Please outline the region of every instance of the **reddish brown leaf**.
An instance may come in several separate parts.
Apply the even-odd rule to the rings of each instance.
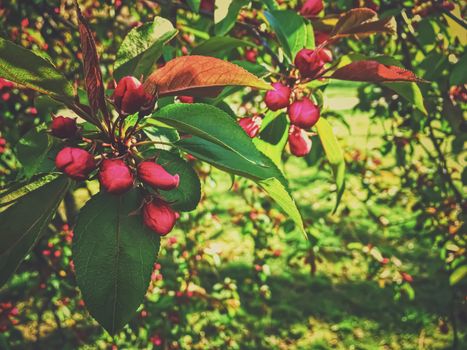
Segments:
[[[396,66],[385,65],[376,61],[364,60],[350,63],[350,64],[336,70],[329,78],[352,81],[369,82],[377,83],[382,82],[424,82],[424,80],[420,79],[412,72]]]
[[[95,41],[91,30],[86,20],[83,16],[79,8],[77,1],[75,0],[78,18],[78,22],[83,60],[85,83],[88,97],[91,108],[95,116],[100,109],[105,118],[108,118],[108,112],[105,100],[105,92],[103,83]]]
[[[383,33],[396,34],[396,23],[393,17],[380,20],[376,12],[367,8],[357,8],[349,11],[340,17],[331,35],[336,38],[344,37],[353,35],[360,36],[365,36],[377,33]]]
[[[226,61],[211,57],[210,56],[184,56],[176,58],[170,61],[163,67],[157,70],[148,77],[144,84],[145,91],[153,95],[163,96],[176,95],[187,95],[191,96],[212,97],[218,95],[224,86],[248,86],[260,89],[271,89],[270,85],[258,78],[241,67]]]

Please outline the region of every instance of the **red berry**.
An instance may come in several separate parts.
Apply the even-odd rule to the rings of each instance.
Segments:
[[[130,169],[123,160],[119,159],[107,159],[102,162],[99,173],[99,181],[102,187],[108,192],[114,194],[121,194],[129,190],[133,187],[134,179],[133,175]]]
[[[126,76],[120,80],[116,87],[112,96],[115,107],[120,114],[125,115],[133,114],[137,112],[148,113],[153,109],[155,100],[152,96],[145,92],[142,85],[139,80],[131,76]]]
[[[329,55],[330,51],[326,51],[322,49],[313,50],[307,49],[301,49],[297,54],[295,58],[294,63],[303,78],[313,78],[317,76],[322,70],[325,64],[326,63],[332,61],[332,56]]]
[[[71,138],[77,135],[78,131],[78,127],[75,119],[61,116],[58,116],[53,118],[51,126],[51,132],[53,136],[60,138]]]
[[[291,104],[288,109],[288,113],[290,120],[292,124],[304,129],[308,129],[316,124],[320,117],[320,111],[319,107],[314,104],[309,98],[305,97],[302,100],[296,101]]]
[[[257,136],[261,127],[262,123],[262,118],[259,116],[252,116],[254,117],[249,117],[241,118],[238,122],[239,124],[250,137],[253,138]]]
[[[96,163],[93,156],[88,152],[82,149],[78,148],[69,147],[65,147],[58,153],[55,159],[55,164],[58,169],[62,171],[70,177],[76,180],[86,180],[91,172],[96,168]]]
[[[166,171],[162,166],[158,164],[153,161],[142,161],[138,166],[137,170],[139,179],[148,185],[156,189],[167,190],[171,190],[176,188],[179,186],[180,178],[178,174],[173,175]]]
[[[303,5],[301,9],[300,10],[300,14],[305,17],[315,17],[323,10],[324,6],[323,1],[321,0],[307,0]]]
[[[311,151],[312,142],[304,130],[294,125],[290,125],[289,134],[288,140],[290,149],[292,154],[298,157],[302,157],[307,155]]]
[[[171,208],[169,204],[158,198],[154,198],[151,202],[146,203],[143,208],[143,220],[145,225],[150,229],[159,235],[164,236],[171,232],[176,222],[177,218],[177,213]]]
[[[275,90],[270,90],[266,92],[265,98],[264,100],[267,106],[270,110],[275,111],[284,108],[288,106],[290,102],[289,103],[291,93],[291,89],[288,87],[278,82],[271,85]]]

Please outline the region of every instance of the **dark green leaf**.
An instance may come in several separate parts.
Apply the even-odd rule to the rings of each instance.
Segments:
[[[58,206],[72,182],[68,178],[61,176],[25,195],[13,205],[0,214],[0,240],[2,243],[0,246],[0,287],[4,284],[16,270],[21,262],[47,228],[48,224],[53,217]]]
[[[467,53],[464,53],[462,57],[459,60],[454,66],[450,74],[450,84],[451,86],[455,86],[462,85],[467,83]]]
[[[88,201],[80,213],[74,233],[73,246],[73,256],[76,272],[77,282],[89,312],[109,333],[114,334],[130,321],[143,299],[149,285],[150,277],[160,246],[160,237],[145,227],[142,218],[137,212],[141,205],[143,199],[135,189],[122,196],[114,196],[101,192]]]
[[[53,145],[53,138],[44,130],[33,129],[22,138],[17,146],[18,159],[23,166],[23,172],[26,177],[30,177],[37,173],[39,173],[47,159],[48,154]],[[52,162],[49,167],[49,171],[53,169],[53,163]]]
[[[5,79],[9,80],[27,88],[35,90],[41,93],[50,95],[53,98],[60,101],[71,103],[74,98],[74,90],[72,86],[66,79],[52,64],[30,51],[0,37],[0,76]]]
[[[270,159],[257,150],[255,152],[257,157],[260,157],[264,166],[259,165],[248,161],[237,153],[210,141],[195,136],[188,138],[184,138],[178,141],[176,145],[183,150],[191,154],[201,160],[209,163],[220,169],[232,174],[239,175],[257,181],[264,180],[273,177],[278,178],[283,185],[287,187],[287,182],[278,168]]]
[[[255,164],[259,166],[267,166],[261,162],[265,159],[256,148],[251,140],[241,127],[228,114],[216,107],[205,104],[173,104],[165,107],[153,114],[153,117],[162,122],[173,127],[182,132],[203,138],[235,153],[247,161]]]
[[[52,173],[48,174],[42,174],[35,176],[29,180],[13,184],[0,192],[0,208],[4,209],[3,208],[12,204],[27,194],[45,185],[58,178],[61,175],[58,173]]]
[[[193,55],[204,55],[209,56],[220,57],[224,53],[240,47],[256,47],[255,44],[247,41],[234,38],[227,36],[223,36],[219,37],[213,37],[202,43],[193,49],[191,53]]]
[[[200,8],[201,0],[187,0],[187,2],[190,7],[194,12],[198,13]]]
[[[269,23],[275,32],[285,53],[292,63],[298,51],[304,48],[313,49],[315,45],[313,29],[310,23],[305,20],[302,16],[298,15],[295,11],[289,10],[277,10],[269,12],[266,10],[265,15]]]
[[[123,76],[130,75],[134,76],[139,79],[141,76],[148,77],[153,70],[154,65],[162,54],[162,47],[177,34],[177,30],[173,26],[171,22],[161,17],[156,17],[152,23],[146,23],[139,27],[132,29],[125,38],[117,53],[117,57],[115,63],[114,77],[120,80]]]

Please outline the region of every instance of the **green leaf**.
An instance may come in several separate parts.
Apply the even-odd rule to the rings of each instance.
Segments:
[[[452,272],[452,273],[449,278],[450,284],[450,285],[454,285],[458,283],[462,280],[467,276],[467,265],[462,265],[458,267]]]
[[[467,83],[467,53],[464,53],[462,57],[459,60],[454,66],[450,74],[450,84],[451,86],[455,86],[462,85]]]
[[[51,63],[37,55],[31,51],[21,47],[7,40],[0,38],[0,76],[5,79],[12,81],[26,88],[32,89],[44,94],[50,95],[54,99],[68,103],[73,102],[74,96],[74,90],[72,86],[66,79]]]
[[[135,189],[122,196],[115,196],[101,192],[88,201],[80,213],[75,230],[72,249],[77,281],[87,307],[92,316],[110,333],[114,334],[130,321],[139,306],[142,302],[150,281],[150,277],[160,246],[160,237],[145,227],[141,216],[137,214],[143,199]]]
[[[42,174],[35,176],[29,180],[13,184],[13,185],[3,190],[0,194],[0,211],[5,207],[12,204],[27,194],[45,185],[58,178],[61,175],[58,173],[52,173],[48,174]]]
[[[53,217],[59,204],[70,186],[71,182],[68,178],[61,176],[25,195],[13,205],[0,214],[0,240],[2,243],[0,246],[0,287],[4,284],[16,270],[18,266],[47,228],[47,226]]]
[[[190,7],[194,12],[198,13],[200,8],[201,0],[187,0],[187,2]]]
[[[267,11],[264,13],[266,18],[273,29],[276,33],[279,41],[287,57],[289,58],[292,63],[297,53],[297,52],[304,48],[313,49],[315,46],[313,29],[310,23],[305,20],[302,16],[298,15],[295,11],[289,10],[277,10],[273,11]]]
[[[307,237],[304,227],[303,221],[300,213],[297,207],[295,202],[289,192],[279,180],[275,178],[271,178],[259,181],[259,186],[268,193],[268,194],[282,209],[295,223],[303,234]]]
[[[193,55],[203,55],[216,57],[220,57],[224,53],[240,47],[257,47],[254,43],[247,41],[234,38],[226,36],[222,36],[218,37],[213,37],[202,43],[193,49],[191,53]]]
[[[332,128],[325,118],[320,118],[316,124],[316,128],[327,158],[331,166],[337,188],[337,193],[336,204],[334,209],[334,213],[337,209],[345,188],[345,161],[343,152],[333,132]]]
[[[29,178],[35,174],[39,173],[47,159],[48,154],[53,145],[53,138],[44,130],[33,129],[25,135],[25,137],[20,140],[17,146],[17,151],[18,159],[23,166],[23,172],[26,177]],[[49,170],[53,170],[53,163],[50,163]]]
[[[250,162],[236,153],[215,143],[206,140],[199,137],[194,136],[189,138],[184,138],[176,142],[176,146],[199,159],[209,163],[218,168],[231,174],[238,175],[257,181],[264,180],[268,178],[274,177],[278,178],[283,185],[287,187],[287,182],[281,172],[273,162],[266,156],[257,150],[255,152],[262,162],[266,166],[262,166]]]
[[[383,83],[382,85],[394,91],[399,95],[411,103],[421,112],[426,115],[428,114],[424,104],[424,99],[420,89],[416,83],[402,82],[395,82],[391,83]]]
[[[227,34],[234,26],[241,8],[249,4],[251,2],[248,0],[225,0],[221,1],[216,1],[216,8],[214,14],[215,28],[215,32],[217,36],[222,36]]]
[[[173,143],[180,139],[178,132],[172,128],[168,128],[160,126],[156,127],[157,126],[149,126],[144,128],[144,132],[148,137],[150,141],[159,142],[161,143],[155,145],[157,149],[160,149],[170,151],[173,147],[168,143]],[[142,152],[145,153],[145,151]]]
[[[241,127],[226,113],[218,108],[210,105],[196,103],[198,104],[176,104],[167,106],[153,114],[153,117],[162,122],[173,127],[182,132],[201,137],[235,153],[247,161],[260,166],[266,166],[263,162],[264,159],[251,140]]]
[[[254,138],[253,141],[259,150],[266,155],[280,168],[282,168],[282,154],[288,139],[288,130],[289,124],[285,113],[277,112],[272,112],[268,112],[263,120],[260,133],[259,138]]]
[[[201,185],[200,180],[197,174],[189,163],[181,158],[177,155],[166,151],[158,150],[156,153],[156,162],[161,165],[171,174],[179,174],[180,178],[179,187],[173,190],[168,191],[160,190],[158,191],[164,199],[170,203],[175,210],[182,211],[191,211],[195,209],[201,198]]]
[[[262,77],[268,74],[269,73],[268,69],[263,66],[259,64],[241,60],[234,60],[230,62],[233,63],[241,67],[258,77]]]
[[[132,29],[124,39],[118,51],[114,67],[114,77],[118,80],[127,75],[137,76],[138,80],[141,76],[147,77],[153,70],[154,65],[162,54],[162,49],[165,44],[175,37],[178,31],[173,26],[170,21],[160,17],[156,17],[152,23],[146,23],[139,27]]]

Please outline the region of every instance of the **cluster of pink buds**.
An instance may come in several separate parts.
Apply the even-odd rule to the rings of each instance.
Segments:
[[[272,83],[272,89],[267,92],[264,98],[265,105],[272,111],[276,111],[287,108],[287,113],[289,118],[290,124],[288,140],[291,153],[296,156],[301,157],[306,156],[311,150],[312,142],[309,136],[309,131],[318,121],[320,117],[320,107],[314,103],[311,98],[303,94],[300,88],[295,86],[297,80],[301,83],[307,82],[314,79],[319,79],[325,71],[325,65],[332,61],[332,52],[320,46],[316,49],[303,49],[298,52],[294,61],[296,67],[299,75],[299,79],[295,78],[289,80],[295,84],[291,87],[279,82]],[[262,123],[262,118],[256,115],[252,117],[246,117],[239,120],[239,124],[250,137],[254,138],[259,134]],[[323,38],[323,43],[328,39]]]
[[[11,326],[17,325],[19,322],[16,317],[18,316],[18,309],[10,302],[4,302],[0,303],[0,333],[6,332],[9,328]]]
[[[306,155],[310,152],[312,143],[306,130],[308,130],[316,124],[320,117],[320,109],[311,99],[305,96],[299,98],[295,95],[292,103],[290,100],[292,95],[292,90],[288,87],[279,83],[273,83],[274,90],[267,91],[265,98],[265,102],[269,109],[276,110],[283,108],[287,108],[287,112],[290,122],[288,141],[291,153],[298,157],[302,157]]]
[[[51,134],[58,138],[63,139],[69,144],[58,152],[55,159],[55,164],[58,169],[74,180],[81,181],[87,180],[97,168],[97,177],[103,191],[115,195],[121,195],[138,185],[147,188],[148,195],[145,199],[141,210],[144,224],[153,231],[162,236],[168,234],[173,228],[180,215],[160,196],[159,191],[169,191],[175,189],[179,186],[180,179],[178,174],[171,174],[153,159],[139,160],[130,150],[135,140],[124,135],[120,126],[128,115],[136,113],[143,116],[151,112],[154,106],[154,98],[145,92],[140,82],[135,77],[124,77],[118,83],[112,96],[112,101],[119,116],[111,127],[114,132],[114,139],[112,144],[105,145],[112,151],[103,151],[95,157],[95,144],[90,151],[74,146],[81,141],[91,141],[81,137],[80,130],[75,119],[59,116],[53,118],[51,126]]]
[[[328,34],[322,33],[319,46],[315,49],[308,49],[304,48],[297,53],[294,61],[295,71],[293,68],[290,76],[286,79],[287,83],[279,82],[272,83],[272,89],[267,92],[263,100],[270,111],[278,111],[286,108],[290,123],[288,140],[291,153],[296,156],[301,157],[306,156],[311,150],[312,142],[309,136],[309,131],[318,121],[321,114],[319,106],[313,102],[309,93],[305,93],[304,89],[299,86],[312,80],[319,79],[325,74],[326,70],[325,65],[333,60],[331,51],[325,48],[326,43],[329,38]],[[262,118],[256,115],[252,117],[246,117],[239,120],[239,124],[251,138],[258,136],[261,129]],[[322,1],[306,1],[301,10],[301,14],[307,17],[314,17],[323,10],[323,5]]]

